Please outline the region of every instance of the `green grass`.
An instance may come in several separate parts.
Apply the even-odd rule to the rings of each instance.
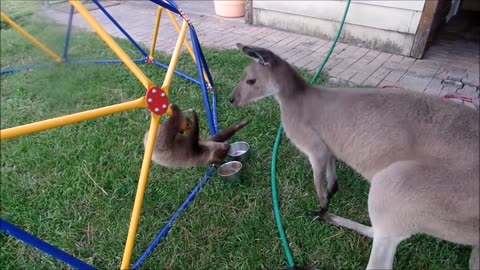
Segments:
[[[1,216],[37,236],[102,269],[118,269],[122,256],[143,152],[142,139],[149,122],[148,110],[134,110],[127,112],[3,141],[1,145]],[[233,108],[226,100],[249,60],[235,50],[204,50],[217,87],[220,126],[225,127],[249,116],[253,122],[234,138],[249,141],[254,151],[246,167],[246,175],[241,183],[227,184],[214,175],[193,203],[176,222],[170,233],[143,265],[143,269],[281,269],[285,264],[273,217],[269,179],[271,150],[279,120],[279,107],[272,98],[244,108]],[[143,86],[121,65],[56,65],[47,68],[1,76],[1,129],[8,127],[135,99],[144,93]],[[298,264],[314,265],[321,269],[363,269],[367,264],[372,241],[351,231],[320,223],[304,216],[305,211],[317,208],[310,167],[306,159],[284,138],[279,152],[278,173],[280,201],[284,223],[294,256]],[[152,165],[134,250],[133,261],[139,256],[204,173],[207,167],[177,170]],[[470,249],[424,236],[416,236],[400,244],[395,263],[396,269],[466,269]],[[368,224],[367,203],[368,184],[344,164],[338,164],[340,188],[331,205],[331,212]],[[4,234],[0,234],[0,269],[64,269],[64,264]],[[1,68],[24,64],[51,61],[10,28],[1,32]],[[200,112],[202,133],[206,136],[207,130],[199,87],[176,76],[172,85],[170,100],[184,109],[194,109]],[[108,58],[114,56],[94,34],[76,31],[72,38],[70,54],[72,58]],[[58,52],[63,44],[62,28],[35,21],[23,25]],[[166,73],[158,68],[142,65],[144,72],[160,86]],[[196,74],[194,64],[183,54],[178,67],[190,74]],[[119,43],[133,56],[135,51],[123,40]],[[313,75],[304,73],[308,79]]]
[[[0,5],[1,9],[7,16],[18,24],[21,25],[28,23],[28,20],[34,13],[39,7],[41,5],[41,1],[31,1],[5,0],[1,0]],[[0,22],[0,29],[3,30],[11,28],[7,23],[2,20]]]

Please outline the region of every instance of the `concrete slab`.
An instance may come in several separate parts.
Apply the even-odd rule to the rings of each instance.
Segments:
[[[459,40],[440,40],[428,50],[424,58],[420,60],[340,43],[337,46],[324,71],[336,80],[345,82],[352,85],[364,85],[375,86],[392,85],[415,88],[414,90],[438,95],[457,91],[478,100],[479,78],[479,56],[478,43]],[[177,5],[183,10],[194,25],[202,46],[220,48],[234,48],[236,43],[253,44],[270,48],[282,57],[291,60],[291,64],[310,70],[318,68],[330,46],[332,41],[299,34],[245,24],[243,18],[225,18],[215,15],[213,0],[201,1],[177,0]],[[101,1],[107,5],[106,9],[128,30],[131,35],[141,43],[149,46],[154,24],[157,5],[149,1],[111,1],[114,5],[106,1]],[[172,53],[176,32],[165,13],[162,17],[159,38],[162,45],[157,48],[168,54]],[[116,28],[98,9],[91,12],[113,36],[124,37]],[[58,8],[42,10],[42,14],[61,24],[67,23],[67,14]],[[74,22],[75,27],[92,30],[77,13]],[[443,82],[456,81],[463,87],[447,84]],[[176,16],[177,21],[181,22],[180,16]]]

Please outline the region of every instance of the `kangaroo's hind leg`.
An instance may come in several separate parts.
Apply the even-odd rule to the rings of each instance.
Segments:
[[[400,242],[408,237],[400,234],[399,235],[382,232],[381,230],[374,231],[373,227],[367,226],[346,218],[327,213],[326,213],[320,217],[320,219],[333,225],[350,229],[355,231],[365,236],[373,239],[373,244],[367,269],[392,269],[396,250],[397,247]]]
[[[423,228],[435,221],[430,218],[424,218],[423,213],[428,212],[434,215],[435,209],[434,203],[430,200],[431,186],[418,184],[425,183],[425,179],[435,177],[429,169],[428,164],[413,160],[395,162],[372,177],[368,201],[369,216],[373,227],[373,244],[367,269],[392,269],[397,246],[403,240],[408,238],[412,235],[420,232],[417,228]]]
[[[408,237],[402,234],[386,233],[377,228],[377,232],[372,227],[361,224],[352,220],[331,214],[326,213],[320,217],[320,219],[333,225],[350,229],[370,238],[373,238],[373,244],[367,269],[392,269],[396,250],[397,247],[400,242]]]
[[[476,270],[480,269],[480,246],[474,246],[472,250],[469,262],[469,266],[470,270]]]
[[[392,269],[397,246],[403,240],[407,238],[414,233],[408,223],[414,213],[411,212],[413,207],[407,207],[409,198],[409,179],[410,175],[406,174],[406,170],[411,169],[410,164],[406,164],[399,163],[390,166],[375,175],[372,180],[368,200],[369,214],[372,226],[366,226],[351,220],[330,214],[324,214],[320,219],[334,225],[343,227],[354,230],[367,237],[373,237],[373,244],[367,269]]]
[[[367,270],[389,269],[393,268],[394,259],[397,247],[399,243],[408,237],[395,236],[387,235],[389,236],[381,235],[374,235],[372,248],[370,256],[368,265],[367,266]]]

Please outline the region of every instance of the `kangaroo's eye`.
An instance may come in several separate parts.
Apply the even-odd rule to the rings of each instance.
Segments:
[[[245,82],[250,85],[251,85],[255,84],[256,80],[257,79],[250,79]]]

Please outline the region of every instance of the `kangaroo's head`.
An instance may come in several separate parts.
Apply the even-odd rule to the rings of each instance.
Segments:
[[[252,103],[262,98],[277,94],[279,90],[278,83],[279,69],[282,65],[286,63],[271,51],[264,48],[243,45],[238,42],[237,46],[242,52],[253,59],[251,63],[247,66],[241,79],[235,88],[230,98],[230,102],[236,106],[240,106]]]

